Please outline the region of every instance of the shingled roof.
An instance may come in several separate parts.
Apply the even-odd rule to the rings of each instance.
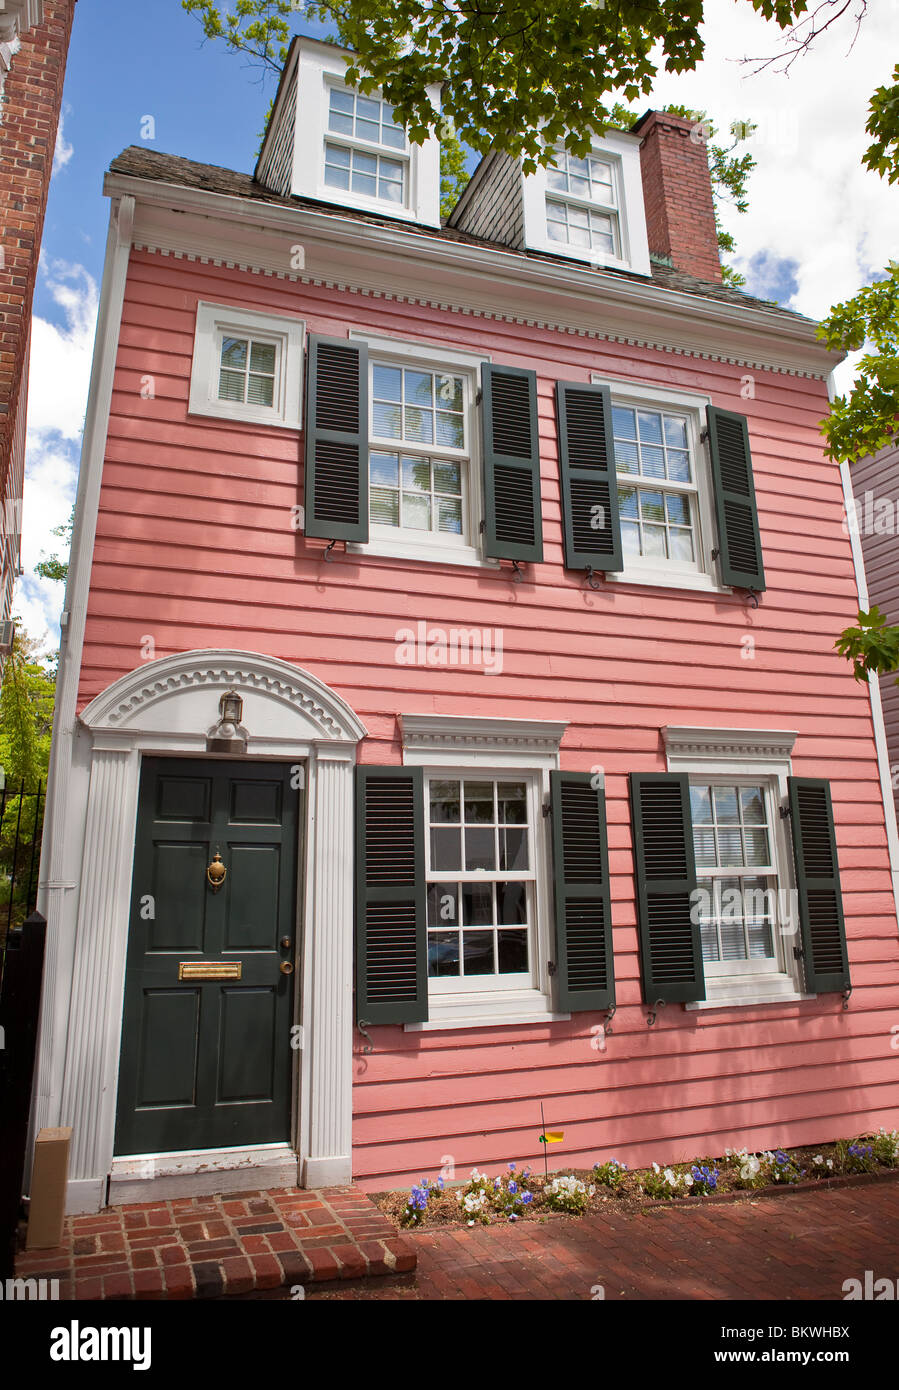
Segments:
[[[110,165],[110,173],[180,186],[285,207],[324,213],[352,221],[415,231],[418,235],[477,246],[532,260],[577,267],[589,271],[583,264],[562,256],[527,250],[519,250],[447,227],[430,228],[387,217],[355,210],[306,197],[285,196],[267,189],[251,175],[132,145],[124,150]],[[752,309],[761,309],[799,322],[812,323],[809,319],[774,302],[751,296],[732,286],[703,280],[664,264],[652,263],[652,280],[662,288]],[[632,272],[603,267],[598,273],[645,283],[645,278]]]

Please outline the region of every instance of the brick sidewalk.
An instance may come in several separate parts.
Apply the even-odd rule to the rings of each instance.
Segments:
[[[245,1192],[206,1198],[185,1198],[115,1207],[65,1220],[64,1245],[52,1250],[21,1251],[16,1262],[17,1278],[60,1279],[59,1299],[212,1298],[285,1287],[322,1281],[389,1275],[415,1269],[415,1249],[361,1191],[351,1187],[312,1191],[293,1189]]]
[[[843,1300],[843,1281],[872,1269],[875,1277],[899,1278],[899,1182],[883,1178],[860,1185],[813,1190],[706,1205],[664,1204],[628,1213],[609,1204],[608,1214],[583,1218],[550,1217],[543,1222],[411,1233],[418,1255],[416,1275],[379,1285],[311,1290],[312,1301],[336,1299],[489,1300],[592,1300],[601,1285],[606,1300]]]

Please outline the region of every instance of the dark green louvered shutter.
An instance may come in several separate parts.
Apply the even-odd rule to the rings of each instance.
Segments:
[[[822,779],[789,777],[788,787],[798,892],[799,914],[805,978],[808,991],[819,993],[845,990],[850,987],[850,979],[832,807],[829,782]]]
[[[760,592],[766,588],[746,416],[707,406],[707,423],[718,532],[718,563],[721,583]]]
[[[568,1011],[608,1009],[615,1001],[615,996],[605,799],[603,790],[594,788],[590,773],[552,772],[550,777],[555,895],[556,973],[554,979],[556,1008]]]
[[[556,404],[565,560],[567,568],[619,571],[622,567],[622,553],[612,425],[611,393],[607,386],[556,382]]]
[[[693,1002],[706,998],[699,923],[691,921],[696,881],[688,775],[684,774],[658,773],[648,774],[631,773],[630,788],[642,979],[645,1002]]]
[[[356,1017],[362,1025],[427,1021],[427,946],[424,849],[423,775],[420,768],[363,766],[356,769]]]
[[[485,524],[485,554],[490,558],[515,560],[519,562],[541,562],[543,558],[536,386],[536,374],[531,370],[483,364],[481,370],[481,407]]]
[[[369,537],[368,441],[368,350],[365,344],[311,334],[308,343],[306,379],[304,506],[306,536],[365,543]]]

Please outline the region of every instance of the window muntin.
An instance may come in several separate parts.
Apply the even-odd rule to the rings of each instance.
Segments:
[[[370,523],[383,536],[399,531],[438,534],[442,542],[468,545],[470,464],[467,418],[468,385],[466,378],[458,373],[373,361],[371,366],[370,487]]]
[[[348,89],[332,86],[330,90],[328,129],[333,132],[378,145],[400,150],[406,150],[406,139],[404,129],[395,122],[393,109],[390,104],[375,97],[369,97]]]
[[[343,190],[349,190],[371,198],[401,204],[405,203],[405,165],[402,161],[325,142],[325,184]]]
[[[611,161],[592,155],[579,159],[566,150],[557,151],[555,163],[546,169],[546,230],[548,241],[598,251],[616,259],[621,256],[616,171]]]
[[[690,447],[690,435],[686,416],[677,412],[613,403],[613,430],[623,549],[625,557],[661,560],[697,570],[701,551],[699,528],[699,499]]]
[[[697,887],[705,892],[699,899],[700,931],[704,964],[711,974],[736,973],[745,969],[779,971],[776,937],[778,879],[769,789],[764,782],[732,779],[691,778],[690,791]]]
[[[428,971],[430,988],[445,992],[529,987],[532,983],[535,910],[535,876],[528,780],[511,775],[507,778],[433,776],[426,779]]]
[[[217,396],[221,401],[273,408],[277,394],[277,377],[279,365],[279,349],[276,343],[248,337],[244,338],[221,333],[219,348],[219,368]]]

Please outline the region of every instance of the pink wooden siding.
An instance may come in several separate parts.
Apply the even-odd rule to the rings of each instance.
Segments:
[[[365,1188],[380,1189],[436,1172],[449,1154],[459,1169],[539,1158],[539,1100],[567,1138],[551,1156],[561,1165],[618,1156],[632,1164],[722,1152],[726,1145],[796,1144],[897,1122],[899,1053],[891,1049],[890,1026],[898,1021],[899,950],[868,696],[833,650],[834,637],[855,615],[854,578],[838,470],[823,459],[816,423],[828,406],[824,383],[757,370],[753,400],[739,395],[744,367],[444,312],[137,252],[129,273],[101,499],[78,708],[141,660],[141,641],[151,634],[158,656],[207,645],[254,649],[294,662],[328,683],[350,703],[371,732],[359,754],[365,763],[400,762],[397,713],[424,712],[568,720],[561,767],[571,770],[606,768],[618,1012],[604,1051],[590,1047],[597,1014],[573,1015],[570,1022],[422,1033],[375,1027],[373,1053],[354,1059],[354,1173]],[[351,327],[489,352],[495,361],[536,368],[538,374],[545,559],[519,585],[503,574],[345,555],[337,548],[331,562],[291,529],[291,506],[303,498],[297,434],[186,416],[197,298],[302,317],[310,330],[341,336]],[[835,994],[799,1003],[690,1013],[670,1004],[650,1029],[641,1005],[626,773],[666,767],[659,727],[669,724],[798,729],[794,772],[831,778],[854,992],[847,1012]],[[709,392],[716,405],[749,415],[768,589],[757,612],[734,598],[622,584],[591,593],[580,575],[564,571],[552,392],[556,378],[589,381],[590,372]],[[434,625],[502,627],[505,669],[492,677],[475,668],[429,669],[395,663],[395,632],[422,619]],[[141,378],[155,377],[155,400],[141,399]],[[755,637],[755,660],[742,659],[745,635]]]

